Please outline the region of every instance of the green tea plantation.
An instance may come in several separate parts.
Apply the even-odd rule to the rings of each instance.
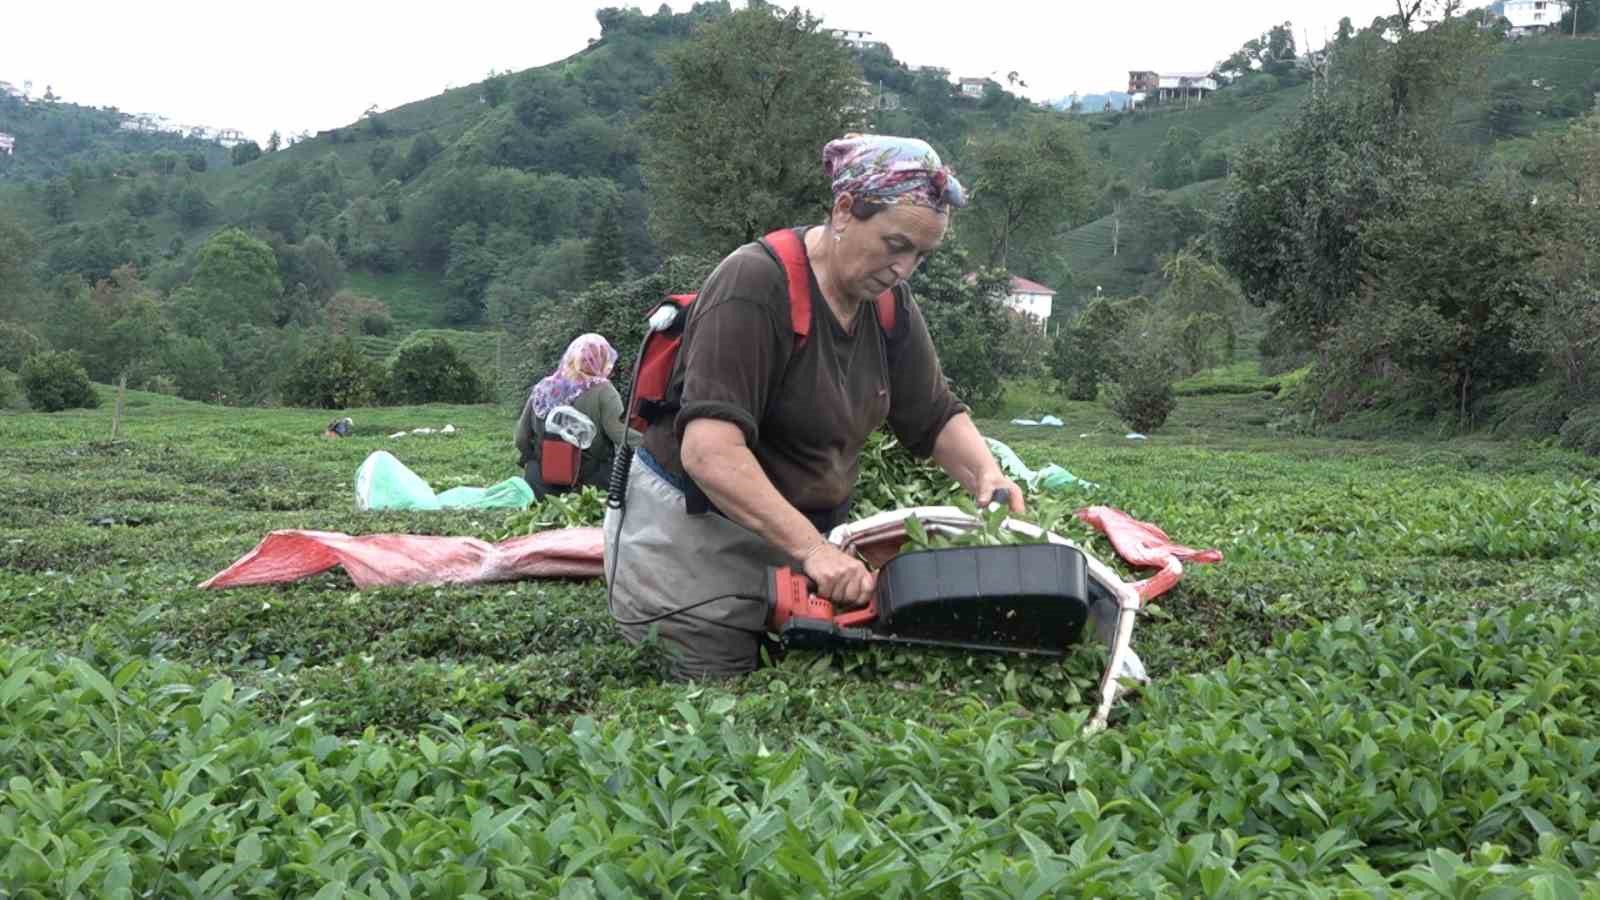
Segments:
[[[1099,406],[1046,400],[1063,429],[980,423],[1035,468],[1054,461],[1099,487],[1034,499],[1032,510],[1112,563],[1112,548],[1068,515],[1080,504],[1108,504],[1160,525],[1178,542],[1225,552],[1146,610],[1134,641],[1154,681],[1118,707],[1106,732],[1083,735],[1101,659],[1091,648],[1060,662],[903,650],[792,654],[742,681],[698,685],[666,679],[661,649],[626,645],[611,627],[599,581],[358,590],[339,572],[284,586],[201,592],[196,586],[279,528],[500,537],[596,519],[594,496],[522,512],[357,512],[352,477],[367,453],[386,448],[439,490],[516,475],[512,409],[433,406],[354,410],[351,438],[322,439],[328,412],[216,408],[133,392],[117,441],[110,440],[113,403],[59,414],[0,414],[0,897],[588,898],[1600,897],[1600,461],[1533,444],[1339,441],[1282,434],[1268,393],[1186,394],[1161,432],[1135,441]],[[887,458],[870,460],[863,492],[891,505],[945,500],[943,481]],[[386,435],[448,424],[453,435]]]

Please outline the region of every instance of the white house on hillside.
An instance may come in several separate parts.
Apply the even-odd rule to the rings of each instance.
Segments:
[[[15,144],[15,137],[7,133],[0,132],[0,151],[8,155],[13,155]]]
[[[827,30],[834,38],[845,45],[858,50],[865,50],[888,49],[884,42],[875,40],[870,37],[872,32],[860,30],[833,28]]]
[[[1568,4],[1562,0],[1505,0],[1503,15],[1511,25],[1510,34],[1519,35],[1545,31],[1558,27],[1562,18],[1566,13]]]
[[[1204,100],[1219,88],[1214,72],[1178,72],[1160,73],[1153,70],[1130,70],[1128,92],[1130,96],[1130,108],[1138,108],[1149,102],[1166,104],[1180,101],[1186,104]]]
[[[1022,277],[1013,275],[1010,280],[1010,291],[1004,302],[1007,307],[1030,316],[1040,323],[1047,323],[1051,315],[1054,296],[1056,292],[1046,286]]]

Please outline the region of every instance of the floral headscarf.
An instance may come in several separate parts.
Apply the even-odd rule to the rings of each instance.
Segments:
[[[965,191],[952,170],[943,164],[931,146],[922,140],[901,137],[852,133],[828,143],[823,150],[824,172],[832,181],[832,190],[835,197],[847,192],[853,196],[888,204],[910,202],[940,210],[967,205]]]
[[[595,385],[607,380],[618,358],[618,354],[603,336],[593,333],[586,333],[574,339],[567,348],[556,370],[539,382],[532,390],[529,401],[536,416],[542,419],[554,408],[564,404]]]

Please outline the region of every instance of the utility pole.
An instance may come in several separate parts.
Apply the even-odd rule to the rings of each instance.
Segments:
[[[502,363],[502,339],[505,333],[497,328],[495,340],[495,375],[494,398],[496,405],[501,404],[504,386],[504,377]]]

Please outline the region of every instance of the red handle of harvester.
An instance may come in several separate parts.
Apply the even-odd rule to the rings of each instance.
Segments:
[[[865,607],[837,614],[831,601],[816,594],[812,582],[802,573],[788,567],[770,569],[768,594],[769,602],[768,629],[774,632],[781,632],[786,623],[795,619],[808,619],[831,623],[837,627],[855,627],[867,625],[877,618],[878,612],[875,592]]]

